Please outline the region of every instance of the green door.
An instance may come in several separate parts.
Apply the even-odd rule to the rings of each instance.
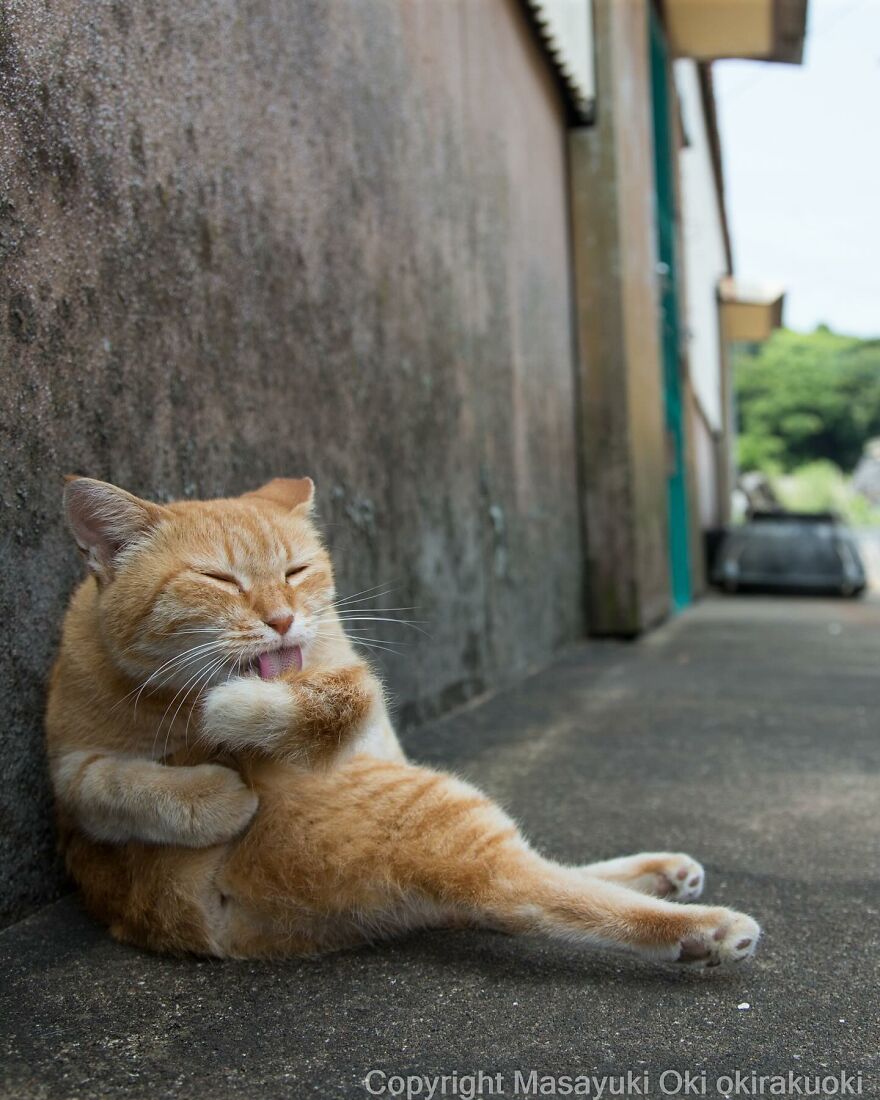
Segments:
[[[661,284],[662,344],[665,416],[669,453],[668,500],[669,522],[669,553],[673,602],[676,610],[686,606],[691,599],[689,532],[687,489],[685,472],[684,421],[679,355],[678,270],[676,247],[674,160],[668,79],[668,56],[664,33],[653,4],[649,4],[650,14],[650,55],[652,88],[659,271]]]

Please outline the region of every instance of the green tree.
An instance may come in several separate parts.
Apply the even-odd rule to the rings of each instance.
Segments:
[[[829,460],[845,471],[851,471],[860,458],[866,440],[880,433],[880,340],[862,340],[833,333],[827,326],[819,326],[814,333],[802,334],[781,328],[763,345],[740,345],[733,355],[734,385],[739,436],[739,463],[741,470],[790,471],[813,460]]]

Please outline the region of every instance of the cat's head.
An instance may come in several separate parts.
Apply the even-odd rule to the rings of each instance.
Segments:
[[[96,580],[100,629],[113,663],[139,681],[150,675],[153,686],[180,688],[216,682],[232,674],[254,674],[270,679],[288,668],[299,668],[332,632],[335,591],[330,560],[311,518],[314,485],[310,479],[276,479],[238,498],[154,504],[109,484],[86,478],[70,478],[65,488],[66,515],[78,546]]]

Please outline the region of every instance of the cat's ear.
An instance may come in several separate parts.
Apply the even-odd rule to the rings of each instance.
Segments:
[[[83,477],[68,476],[64,491],[64,503],[67,520],[79,548],[90,570],[101,580],[111,580],[118,555],[158,522],[165,513],[164,509],[107,483]]]
[[[315,489],[314,483],[310,477],[296,479],[280,478],[273,479],[258,489],[243,495],[247,497],[254,497],[270,501],[289,510],[297,509],[307,512],[311,511]]]

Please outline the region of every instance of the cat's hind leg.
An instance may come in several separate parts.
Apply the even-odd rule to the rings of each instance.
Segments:
[[[649,959],[682,963],[700,967],[742,962],[753,955],[761,932],[753,918],[730,909],[700,905],[684,906],[641,894],[617,883],[588,876],[580,868],[566,868],[543,861],[544,867],[530,870],[506,895],[490,904],[494,920],[506,921],[508,931],[541,933],[578,944],[622,948]]]
[[[701,896],[705,882],[704,867],[691,857],[683,853],[651,852],[611,859],[586,865],[579,869],[588,876],[619,884],[641,893],[674,901],[686,902],[695,900]]]
[[[512,933],[540,933],[581,945],[625,949],[648,959],[712,966],[743,961],[754,953],[761,929],[751,917],[729,909],[699,905],[685,906],[651,896],[578,867],[567,867],[544,858],[530,847],[508,816],[481,792],[453,778],[410,768],[400,769],[393,787],[394,799],[403,798],[393,811],[394,845],[383,852],[382,869],[401,891],[401,908],[425,903],[472,923]],[[676,882],[691,883],[698,874],[694,860],[663,853],[653,862],[650,856],[635,856],[604,869],[606,874],[624,874],[631,882],[649,874],[672,872]],[[676,877],[681,868],[687,871],[683,881]]]
[[[631,857],[598,867],[604,878],[581,867],[565,867],[535,853],[503,811],[471,786],[443,776],[411,805],[407,826],[397,832],[397,846],[388,868],[416,894],[475,923],[511,933],[539,933],[580,945],[624,949],[648,959],[684,963],[701,967],[741,962],[754,954],[761,930],[751,917],[727,908],[698,905],[684,906],[634,890],[630,884],[669,872],[684,891],[702,883],[701,869],[692,859],[667,853]],[[609,880],[619,874],[627,883]],[[684,880],[676,877],[684,869]]]
[[[465,923],[517,934],[539,933],[577,945],[625,949],[648,959],[712,966],[741,961],[753,954],[761,930],[750,917],[725,908],[677,904],[642,893],[574,867],[566,867],[542,857],[523,838],[513,821],[479,790],[450,776],[398,762],[356,757],[337,769],[322,773],[305,773],[274,791],[257,781],[261,807],[249,831],[230,848],[230,857],[219,879],[227,911],[237,915],[222,940],[221,953],[237,955],[316,952],[393,935],[412,928]]]

